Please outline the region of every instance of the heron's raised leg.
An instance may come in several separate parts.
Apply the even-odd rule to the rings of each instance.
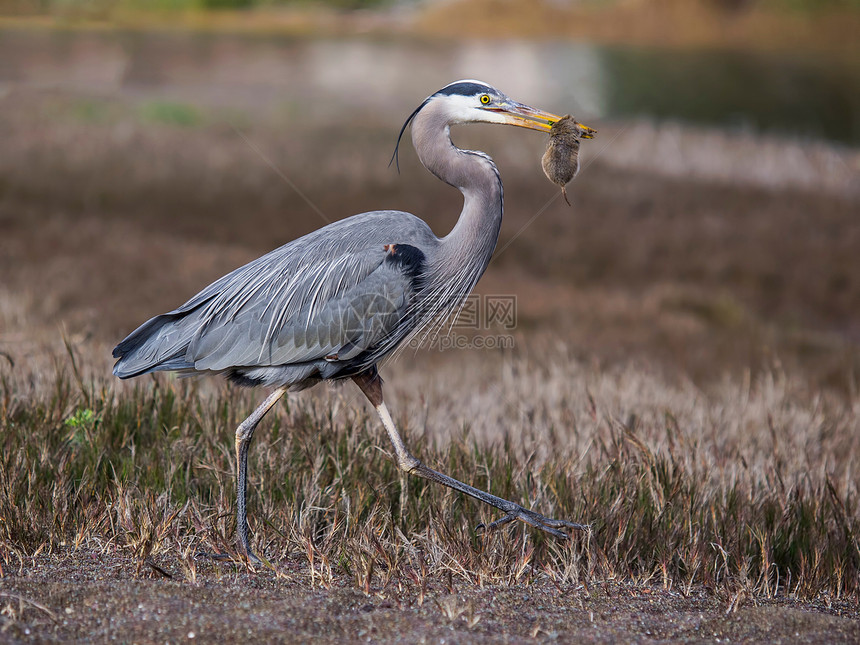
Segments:
[[[281,387],[272,392],[254,412],[239,425],[235,433],[235,446],[237,462],[237,531],[243,548],[248,558],[255,562],[261,562],[252,551],[249,542],[249,531],[246,508],[247,464],[248,448],[254,432],[260,421],[265,415],[280,399],[287,392],[287,387]]]
[[[487,528],[492,529],[517,519],[561,539],[568,539],[570,535],[559,529],[586,530],[588,526],[567,521],[548,518],[525,508],[520,505],[475,488],[427,467],[409,452],[400,436],[384,402],[382,394],[382,381],[375,368],[353,377],[353,379],[374,406],[394,446],[399,466],[403,471],[447,486],[497,508],[506,513],[504,517],[490,524]]]

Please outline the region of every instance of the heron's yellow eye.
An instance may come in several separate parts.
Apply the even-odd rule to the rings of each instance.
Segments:
[[[485,94],[480,97],[480,102],[484,105],[486,105],[490,103],[490,96],[486,94]]]

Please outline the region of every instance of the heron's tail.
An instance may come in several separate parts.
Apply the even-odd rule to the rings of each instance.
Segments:
[[[160,315],[149,320],[128,336],[113,349],[112,356],[118,359],[113,369],[113,374],[121,379],[125,379],[156,371],[172,371],[194,369],[194,364],[186,359],[187,348],[199,327],[198,310],[184,312],[178,311]]]

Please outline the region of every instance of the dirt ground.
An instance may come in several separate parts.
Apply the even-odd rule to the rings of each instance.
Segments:
[[[102,556],[84,550],[26,559],[16,570],[7,571],[0,584],[0,638],[8,642],[237,642],[243,640],[272,642],[510,643],[543,642],[627,643],[650,642],[697,643],[703,642],[856,643],[860,637],[857,606],[834,602],[830,606],[761,599],[718,598],[704,589],[670,590],[657,586],[594,580],[587,587],[556,587],[549,583],[486,588],[436,584],[422,591],[406,580],[384,588],[356,589],[350,581],[336,579],[329,590],[312,584],[302,557],[275,564],[275,570],[249,570],[233,564],[198,561],[192,578],[187,565],[165,559],[138,569],[122,555]]]

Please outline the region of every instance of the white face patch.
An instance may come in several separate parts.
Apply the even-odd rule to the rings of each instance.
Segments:
[[[507,122],[504,114],[484,109],[480,99],[482,94],[472,96],[452,95],[435,96],[432,100],[446,103],[446,111],[450,116],[449,124],[482,122],[503,124]]]

